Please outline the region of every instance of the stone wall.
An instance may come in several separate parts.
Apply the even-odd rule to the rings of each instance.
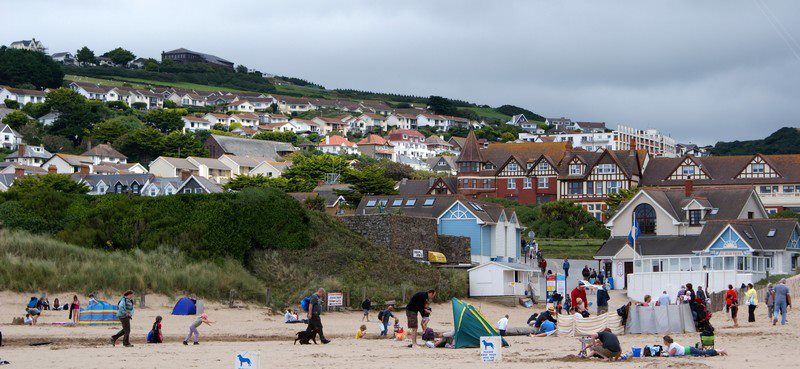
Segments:
[[[376,214],[372,215],[354,215],[337,217],[350,229],[360,234],[375,245],[382,246],[394,251],[401,255],[412,259],[413,250],[423,250],[427,255],[427,251],[433,251],[443,253],[447,259],[448,263],[470,263],[470,239],[466,237],[439,235],[436,220],[428,218],[420,218],[391,214]]]

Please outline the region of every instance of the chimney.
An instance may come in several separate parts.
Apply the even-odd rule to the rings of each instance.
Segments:
[[[16,178],[17,178],[25,176],[25,169],[22,167],[15,167],[14,173]]]
[[[630,150],[636,150],[637,148],[636,139],[632,137],[629,140]]]
[[[693,189],[693,181],[690,179],[689,179],[684,182],[685,197],[689,197],[692,195]]]
[[[57,167],[54,165],[50,165],[47,169],[48,174],[53,174],[57,173]]]
[[[81,165],[79,168],[79,173],[83,175],[89,175],[90,173],[90,169],[88,165]]]
[[[181,180],[187,180],[190,176],[191,178],[191,171],[189,170],[181,170]]]
[[[26,145],[24,144],[19,144],[18,147],[18,158],[23,158],[25,155],[26,149]]]

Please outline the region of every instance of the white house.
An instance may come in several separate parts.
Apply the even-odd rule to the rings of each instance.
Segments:
[[[230,122],[230,118],[227,114],[213,113],[208,113],[202,117],[203,119],[209,122],[212,126],[217,124],[221,124],[229,127]]]
[[[241,124],[242,127],[256,127],[259,123],[259,119],[257,115],[253,113],[236,113],[229,116],[229,123],[234,123],[235,122]]]
[[[274,178],[282,176],[283,172],[291,166],[292,162],[288,161],[281,162],[273,161],[264,161],[250,171],[250,175],[262,175],[270,178]]]
[[[286,96],[273,95],[276,99],[278,106],[279,111],[282,113],[303,112],[311,110],[315,110],[317,107],[310,102],[308,98],[298,98]]]
[[[95,146],[80,155],[87,156],[92,160],[93,164],[110,163],[127,163],[127,157],[107,144],[100,144]]]
[[[199,168],[194,164],[188,161],[187,159],[161,156],[152,161],[149,166],[149,172],[158,177],[182,177],[183,172],[193,175],[199,175]]]
[[[39,167],[53,155],[42,146],[32,146],[24,144],[18,144],[17,150],[6,156],[5,160],[7,161],[29,166]]]
[[[474,297],[503,296],[524,296],[528,290],[535,290],[539,283],[538,279],[540,272],[535,270],[530,266],[525,264],[493,261],[490,261],[479,265],[468,270],[469,278],[469,296]]]
[[[324,153],[331,154],[341,155],[346,154],[357,154],[358,152],[356,145],[348,140],[344,137],[337,135],[330,135],[325,137],[325,139],[319,143],[318,142],[317,148]]]
[[[411,157],[422,160],[436,155],[434,152],[428,149],[426,137],[418,131],[414,130],[397,129],[392,131],[388,134],[387,139],[394,147],[394,149],[398,156],[404,156]]]
[[[190,156],[185,159],[198,168],[198,175],[208,179],[218,184],[226,182],[232,178],[232,171],[230,167],[218,159],[195,157]]]
[[[32,38],[31,40],[27,40],[15,41],[8,46],[13,49],[27,50],[41,52],[45,52],[47,49],[41,41]]]
[[[12,150],[16,150],[18,145],[22,143],[22,137],[19,133],[14,130],[9,126],[4,124],[0,124],[0,147]]]
[[[797,270],[798,257],[800,253],[800,228],[795,220],[769,219],[766,210],[752,187],[736,187],[705,189],[695,189],[688,183],[685,189],[644,188],[621,206],[605,225],[611,229],[611,236],[595,256],[613,280],[615,288],[627,288],[629,298],[641,300],[645,294],[656,294],[666,289],[673,296],[682,284],[692,283],[714,291],[723,291],[728,284],[754,283],[765,277],[768,269],[771,274],[790,274]],[[629,237],[634,220],[639,230],[637,239]]]
[[[193,116],[184,116],[181,118],[184,123],[183,131],[187,132],[205,131],[211,129],[211,124],[208,120],[201,118]]]
[[[369,113],[364,113],[357,117],[351,124],[351,129],[357,129],[363,134],[371,132],[386,132],[388,129],[388,117],[379,114]]]
[[[227,105],[227,110],[230,111],[247,112],[251,113],[255,112],[256,108],[254,104],[247,100],[236,100]]]
[[[73,82],[69,84],[69,88],[85,97],[85,98],[93,100],[106,101],[108,100],[108,93],[113,90],[113,87],[106,86],[102,86],[98,84],[95,84],[83,82]]]
[[[41,103],[45,102],[46,96],[44,91],[25,89],[14,88],[7,86],[0,86],[0,101],[11,100],[18,102],[22,106],[28,103]]]
[[[52,170],[60,174],[70,174],[83,172],[85,174],[90,174],[94,173],[93,168],[94,164],[91,157],[86,156],[61,153],[57,153],[42,164],[42,168],[48,169],[48,171]]]
[[[417,114],[397,113],[389,115],[386,119],[386,125],[390,128],[409,129],[409,130],[418,128]]]

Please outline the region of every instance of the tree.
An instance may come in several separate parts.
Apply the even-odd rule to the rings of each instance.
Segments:
[[[96,64],[97,61],[94,52],[86,46],[84,46],[76,52],[76,58],[78,62],[82,65],[92,64]]]
[[[62,85],[64,74],[60,65],[49,56],[43,53],[29,50],[11,49],[4,47],[0,47],[0,85],[16,86],[23,88],[27,86],[39,89],[46,88],[57,88]]]
[[[24,176],[16,178],[13,185],[9,188],[8,192],[13,193],[21,193],[26,194],[45,191],[46,192],[52,191],[57,192],[75,194],[86,194],[89,189],[86,185],[76,182],[68,174],[60,174],[50,173],[50,174],[35,176]]]
[[[791,210],[785,209],[778,212],[770,214],[769,217],[773,219],[796,219],[800,222],[800,214],[794,212]]]
[[[106,101],[105,103],[108,108],[119,111],[124,111],[129,109],[128,105],[123,101],[119,100],[116,100],[112,101]]]
[[[147,71],[158,71],[159,67],[159,65],[158,61],[152,58],[148,58],[145,62],[144,65],[144,69]]]
[[[30,116],[37,119],[45,115],[50,112],[49,107],[44,103],[28,103],[24,105],[26,106],[21,107],[21,110]]]
[[[42,138],[42,144],[47,151],[54,152],[70,152],[74,150],[75,146],[73,141],[63,136],[57,135],[44,135]]]
[[[163,103],[163,108],[168,109],[173,109],[178,107],[176,103],[174,101],[167,99],[165,99]]]
[[[376,166],[371,166],[358,170],[350,170],[346,172],[345,179],[346,183],[349,183],[356,192],[362,195],[387,195],[396,194],[395,185],[395,181],[387,177],[382,169]]]
[[[144,117],[144,121],[164,133],[168,133],[174,131],[182,129],[183,125],[184,125],[181,117],[188,114],[188,110],[181,108],[177,109],[158,109],[147,112]]]
[[[43,136],[43,129],[41,124],[37,121],[33,120],[29,120],[25,125],[18,128],[17,130],[22,136],[23,142],[24,142],[30,145],[41,145]]]
[[[236,65],[235,71],[238,73],[246,73],[248,72],[248,68],[246,66],[242,65],[238,65],[237,67]]]
[[[255,139],[273,141],[284,142],[291,143],[296,146],[300,143],[300,137],[295,133],[291,131],[286,131],[282,132],[278,131],[265,131],[254,134],[252,138]]]
[[[457,114],[457,110],[455,106],[452,101],[446,98],[439,96],[430,96],[428,100],[428,105],[431,111],[432,111],[436,114],[453,115]]]
[[[144,127],[144,124],[137,118],[133,116],[124,116],[124,115],[108,119],[94,125],[91,131],[91,138],[97,142],[106,143],[112,143],[117,141],[121,137],[137,129]]]
[[[6,108],[13,109],[19,109],[20,107],[20,103],[15,100],[8,99],[4,99],[4,104]]]
[[[185,133],[178,131],[174,131],[165,136],[162,141],[163,151],[162,155],[167,156],[184,158],[188,156],[198,156],[202,157],[207,155],[207,150],[203,147],[203,143],[192,133]]]
[[[8,114],[2,119],[2,123],[7,125],[13,129],[17,130],[27,124],[32,119],[28,115],[23,112],[19,110],[14,110]]]
[[[126,134],[119,139],[117,145],[121,153],[127,156],[129,161],[136,162],[150,162],[161,154],[163,147],[162,143],[163,135],[157,129],[150,127],[143,127]]]
[[[608,194],[606,202],[607,207],[606,214],[609,218],[615,214],[621,204],[626,201],[632,198],[638,191],[638,187],[630,187],[632,188],[622,189],[615,193]]]
[[[147,108],[147,104],[143,102],[135,102],[130,106],[134,109],[139,110],[143,110]]]
[[[112,62],[119,66],[126,66],[130,62],[134,60],[136,56],[131,52],[125,49],[119,47],[104,54],[104,56],[110,58]]]
[[[347,161],[341,156],[326,154],[312,156],[294,155],[293,165],[284,172],[283,176],[291,181],[295,180],[294,184],[308,190],[309,185],[312,190],[318,181],[324,180],[329,173],[343,174],[349,169]],[[297,191],[292,188],[292,192]]]
[[[535,208],[532,216],[536,219],[531,227],[539,237],[554,238],[607,238],[610,232],[603,226],[604,225],[581,207],[572,202],[564,200],[545,203]]]
[[[76,92],[69,89],[61,88],[47,93],[45,105],[52,111],[57,109],[59,116],[49,128],[49,133],[60,135],[69,138],[76,145],[80,143],[82,139],[91,129],[94,124],[103,120],[111,116],[111,112],[101,101],[89,101]]]
[[[226,189],[234,191],[240,191],[246,188],[273,188],[286,191],[288,184],[288,180],[284,178],[280,177],[273,178],[265,176],[261,174],[255,175],[241,175],[234,178],[227,182],[223,187]]]
[[[326,203],[325,199],[318,195],[313,195],[315,196],[310,196],[305,199],[304,204],[307,209],[322,212],[324,212],[326,207]]]
[[[793,154],[800,153],[800,131],[794,127],[783,127],[763,139],[745,141],[719,142],[710,150],[714,155],[754,155],[758,153],[767,155],[776,154]]]
[[[503,105],[495,109],[495,110],[503,114],[511,116],[516,115],[523,114],[528,120],[533,121],[544,121],[547,119],[540,115],[536,114],[529,110],[512,105]]]
[[[502,141],[508,142],[512,142],[516,140],[518,136],[515,136],[514,134],[507,132],[503,132],[500,137]]]

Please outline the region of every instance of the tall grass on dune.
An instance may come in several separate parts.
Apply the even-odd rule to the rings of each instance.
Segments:
[[[183,252],[162,248],[146,252],[141,250],[125,251],[107,251],[76,246],[62,242],[46,236],[40,236],[21,231],[0,230],[0,289],[27,292],[46,291],[50,292],[75,291],[88,293],[94,291],[119,292],[129,289],[171,295],[183,291],[208,299],[227,299],[230,289],[235,289],[239,297],[248,300],[263,299],[264,284],[245,269],[239,262],[227,259],[212,262],[187,257]]]

